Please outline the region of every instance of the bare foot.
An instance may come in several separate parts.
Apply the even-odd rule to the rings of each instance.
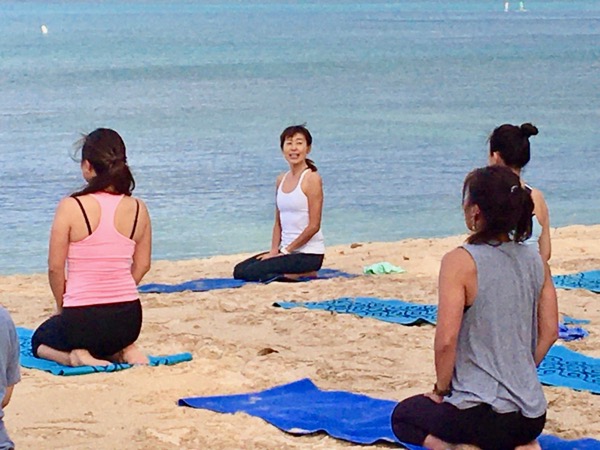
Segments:
[[[313,271],[309,272],[294,274],[284,274],[285,277],[291,279],[296,280],[300,278],[315,278],[319,277],[317,271]]]
[[[82,349],[73,349],[69,354],[70,365],[74,367],[81,366],[107,366],[113,363],[109,361],[95,358],[90,354],[88,350]]]
[[[519,446],[516,447],[515,450],[541,450],[541,447],[537,440],[535,440],[525,445]]]
[[[424,441],[423,446],[431,450],[451,450],[455,448],[455,446],[444,441],[432,435],[428,435]]]
[[[120,352],[120,356],[123,362],[129,364],[137,364],[148,365],[149,361],[148,356],[143,353],[135,344],[131,344]]]

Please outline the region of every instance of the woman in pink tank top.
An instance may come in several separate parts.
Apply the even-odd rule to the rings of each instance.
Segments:
[[[83,138],[81,152],[81,170],[87,185],[81,190],[62,200],[58,206],[52,227],[49,248],[49,283],[56,302],[56,314],[40,325],[32,337],[32,350],[34,355],[70,366],[89,365],[107,365],[114,362],[137,364],[148,364],[148,358],[134,345],[141,331],[142,311],[136,286],[151,267],[151,224],[146,206],[142,201],[131,196],[135,183],[127,163],[125,143],[114,130],[99,128]]]
[[[322,180],[313,161],[307,157],[311,150],[312,137],[309,131],[302,125],[287,127],[280,136],[281,149],[290,169],[287,173],[280,175],[277,180],[276,197],[276,210],[270,251],[261,253],[237,264],[234,270],[234,278],[249,281],[271,281],[276,280],[291,281],[303,276],[315,277],[324,260],[324,239],[320,230],[323,200]]]

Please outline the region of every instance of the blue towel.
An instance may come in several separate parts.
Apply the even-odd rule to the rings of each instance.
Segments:
[[[559,275],[553,276],[554,285],[558,288],[569,289],[585,289],[596,293],[600,293],[600,270],[596,270],[590,271],[566,275]]]
[[[246,284],[255,284],[255,282],[249,282],[232,278],[203,278],[189,281],[177,284],[168,284],[152,283],[139,286],[137,290],[141,293],[174,293],[187,291],[202,292],[219,289],[223,289],[238,288]],[[357,276],[339,270],[327,268],[318,271],[317,279],[328,279],[338,277],[351,278]],[[267,284],[276,281],[291,281],[302,282],[314,280],[316,278],[305,277],[293,280],[281,276],[268,280],[263,284]]]
[[[346,297],[337,299],[314,302],[277,302],[272,305],[287,309],[302,307],[312,310],[323,310],[332,312],[353,314],[362,317],[370,317],[383,321],[405,325],[415,325],[423,323],[436,324],[437,310],[437,305],[418,304],[398,300],[367,297]],[[573,319],[565,316],[563,324],[559,324],[559,337],[566,341],[581,339],[588,336],[588,332],[580,327],[567,327],[565,323],[585,323],[584,320]]]
[[[571,341],[575,340],[582,339],[588,336],[589,334],[586,330],[580,327],[576,326],[569,326],[565,323],[559,323],[559,338],[566,341]]]
[[[416,304],[398,300],[386,300],[377,298],[365,297],[346,297],[342,298],[317,302],[277,302],[273,305],[287,309],[298,307],[303,307],[309,309],[330,311],[340,313],[347,313],[356,315],[362,317],[369,317],[388,322],[406,325],[413,325],[423,323],[436,324],[437,309],[437,305]]]
[[[103,372],[114,372],[124,370],[133,367],[131,364],[112,364],[108,366],[84,366],[74,367],[64,366],[56,362],[43,359],[33,356],[31,348],[31,338],[33,334],[33,330],[21,327],[17,327],[17,332],[20,343],[20,365],[26,368],[42,370],[57,375],[65,376],[78,375]],[[192,360],[192,353],[181,353],[165,356],[150,356],[150,366],[167,365],[171,365],[186,361]]]
[[[538,368],[538,373],[540,381],[545,385],[568,387],[577,390],[582,390],[589,391],[596,394],[600,394],[600,358],[594,358],[581,354],[559,345],[554,345],[550,350]]]
[[[321,391],[310,379],[303,379],[295,382],[250,394],[184,398],[178,401],[178,405],[206,409],[223,413],[243,412],[262,419],[282,430],[294,434],[308,434],[318,432],[325,432],[335,438],[359,444],[370,444],[380,441],[384,441],[402,444],[411,450],[422,450],[420,446],[398,442],[391,429],[391,414],[397,402],[369,397],[364,395],[341,391]],[[600,441],[592,439],[584,439],[577,441],[565,441],[553,436],[543,436],[538,440],[544,450],[600,450]]]

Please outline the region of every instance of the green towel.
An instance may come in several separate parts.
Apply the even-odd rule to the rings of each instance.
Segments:
[[[380,262],[364,267],[363,270],[364,274],[383,274],[402,273],[407,272],[402,267],[396,266],[388,262]]]

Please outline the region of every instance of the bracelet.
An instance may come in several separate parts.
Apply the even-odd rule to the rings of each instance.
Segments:
[[[440,390],[437,385],[437,383],[435,383],[433,389],[433,393],[440,396],[444,397],[450,394],[451,394],[452,390],[451,391],[451,386],[444,390]]]
[[[283,247],[280,251],[283,255],[289,255],[290,253],[287,249],[287,247]]]

